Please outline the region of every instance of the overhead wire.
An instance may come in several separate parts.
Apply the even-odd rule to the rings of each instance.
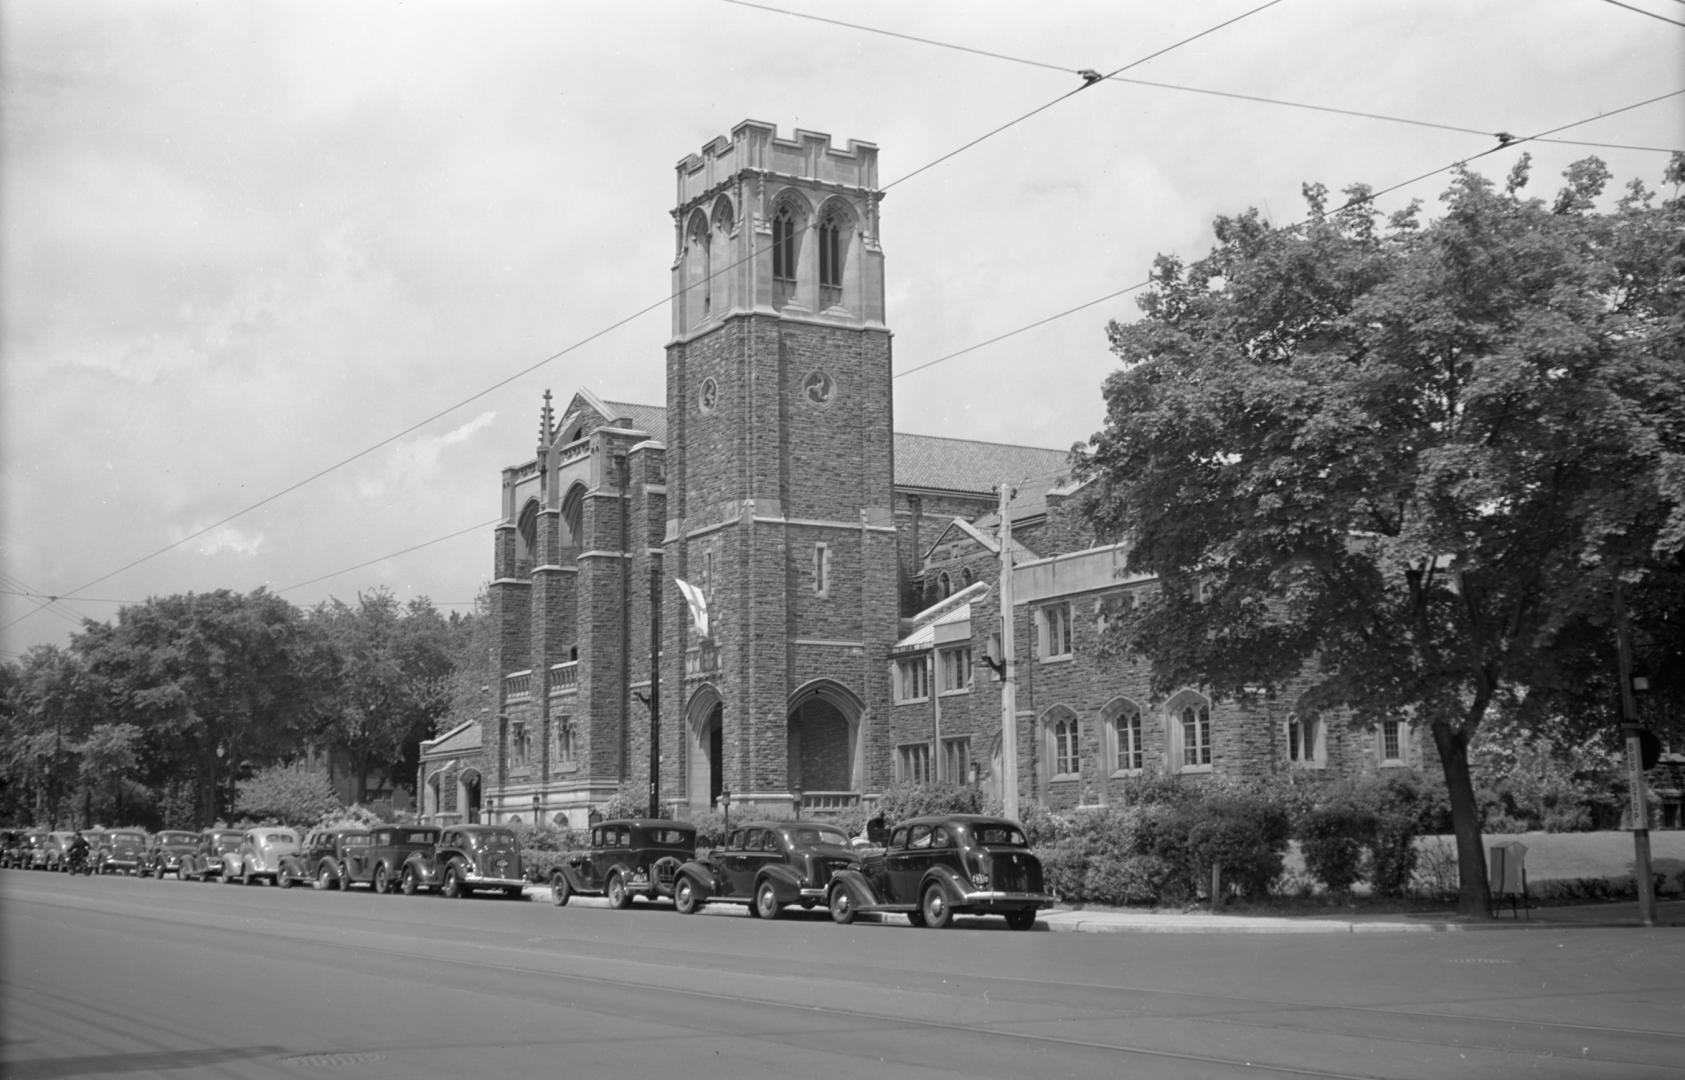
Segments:
[[[1101,79],[1137,86],[1230,99],[1485,137],[1498,137],[1499,132],[1459,125],[1306,102],[1295,101],[1254,94],[1129,77],[1114,71]],[[1081,76],[1084,69],[965,45],[957,43],[746,0],[720,0],[726,4],[819,23],[1065,74]],[[1546,142],[1610,149],[1663,153],[1672,152],[1672,148],[1568,140],[1540,139]],[[1674,1],[1685,5],[1685,0]]]
[[[1677,26],[1685,28],[1685,23],[1646,10],[1618,0],[1605,0],[1606,3]]]
[[[267,505],[354,462],[499,389],[661,307],[701,284],[697,282],[682,287],[553,353],[437,411],[384,438],[199,529],[63,593],[59,596],[68,598],[157,557]],[[1075,95],[1095,83],[1087,78],[1083,84],[937,158],[885,185],[884,191],[898,185]],[[1278,4],[1283,0],[1268,0],[1264,4],[1118,68],[1117,72],[1125,71]],[[748,254],[709,276],[708,281],[765,250],[752,247]],[[39,612],[43,604],[0,626],[2,632]]]

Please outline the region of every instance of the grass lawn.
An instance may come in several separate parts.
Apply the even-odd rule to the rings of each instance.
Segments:
[[[1581,833],[1554,833],[1534,832],[1512,835],[1483,836],[1483,843],[1487,848],[1506,841],[1518,841],[1526,847],[1525,864],[1529,883],[1536,887],[1545,881],[1571,881],[1590,878],[1619,879],[1632,877],[1635,853],[1632,834],[1623,831]],[[1668,892],[1680,889],[1680,874],[1685,871],[1685,830],[1650,831],[1651,872],[1666,875]],[[1455,851],[1454,837],[1425,837],[1418,843],[1425,848],[1443,844]]]

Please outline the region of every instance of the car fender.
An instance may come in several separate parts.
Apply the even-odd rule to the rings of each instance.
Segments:
[[[801,883],[799,877],[785,864],[772,864],[763,868],[757,877],[755,889],[757,894],[762,883],[771,882],[779,903],[798,903],[801,899]]]
[[[597,891],[591,887],[587,886],[580,871],[580,861],[576,859],[568,859],[560,862],[551,870],[551,881],[559,874],[566,880],[570,890],[576,893]]]
[[[708,900],[721,893],[720,878],[715,869],[710,863],[699,860],[692,860],[681,863],[676,874],[689,877],[695,886],[699,902]]]
[[[404,870],[410,871],[419,884],[431,884],[436,880],[438,864],[436,860],[426,853],[417,852],[408,857],[399,872],[400,878]]]
[[[964,904],[967,896],[972,890],[969,883],[960,880],[958,873],[948,866],[935,866],[928,871],[921,882],[918,897],[922,897],[931,884],[936,884],[941,887],[950,904],[956,906]]]
[[[301,860],[294,856],[287,856],[280,860],[277,870],[278,874],[293,878],[303,879],[306,875],[304,866]]]
[[[866,875],[861,870],[843,869],[832,875],[831,888],[846,890],[857,908],[875,907],[880,905],[881,901]]]

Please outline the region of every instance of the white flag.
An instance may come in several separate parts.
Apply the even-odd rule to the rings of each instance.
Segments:
[[[706,599],[701,590],[682,579],[674,579],[686,600],[695,626],[700,636],[706,638],[710,636],[709,620]]]

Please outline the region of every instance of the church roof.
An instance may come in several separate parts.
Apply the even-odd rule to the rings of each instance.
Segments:
[[[1040,495],[1069,473],[1068,451],[954,438],[895,433],[896,485],[956,492],[987,494],[1003,481],[1020,486],[1020,499],[1030,489]]]
[[[1014,504],[1014,518],[1043,512],[1045,492],[1069,478],[1069,451],[947,437],[919,435],[896,432],[894,436],[895,486],[987,496],[1002,481],[1017,485],[1019,492]],[[581,397],[606,419],[628,418],[633,428],[647,432],[652,440],[667,441],[666,409],[661,406],[594,399],[581,392]]]

